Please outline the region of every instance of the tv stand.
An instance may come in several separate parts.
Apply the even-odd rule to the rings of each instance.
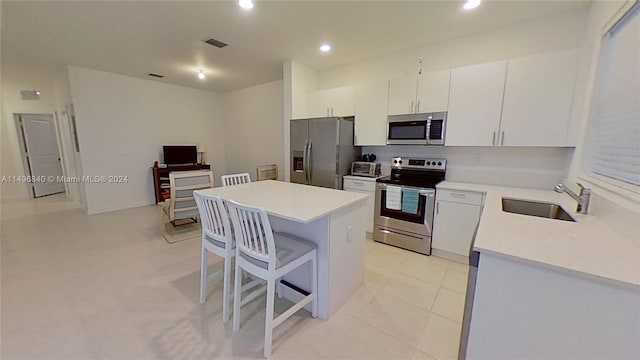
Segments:
[[[162,168],[151,167],[153,176],[155,195],[156,205],[170,198],[170,193],[169,172],[183,171],[210,170],[210,164],[194,164],[192,165],[173,165]]]

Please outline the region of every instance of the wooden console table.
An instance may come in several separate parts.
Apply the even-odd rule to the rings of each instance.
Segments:
[[[179,171],[209,170],[211,165],[205,164],[196,164],[194,165],[186,165],[170,166],[163,168],[157,168],[151,166],[154,184],[156,205],[170,198],[170,194],[169,173]]]

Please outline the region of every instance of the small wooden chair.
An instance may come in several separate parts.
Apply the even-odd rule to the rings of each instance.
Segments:
[[[223,184],[223,186],[230,186],[248,183],[251,183],[250,175],[247,173],[237,173],[239,174],[234,174],[222,175],[221,177]]]
[[[277,180],[278,178],[278,169],[276,164],[272,164],[270,165],[263,165],[257,166],[257,181],[266,180]]]
[[[182,224],[176,224],[176,220],[184,220],[188,219],[193,220],[186,223],[197,222],[198,210],[193,194],[195,190],[211,188],[214,186],[213,172],[209,170],[203,171],[194,171],[172,172],[169,174],[170,184],[170,194],[171,198],[164,203],[163,210],[174,227]]]

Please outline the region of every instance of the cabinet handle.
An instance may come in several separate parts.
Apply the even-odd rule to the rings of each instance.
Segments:
[[[439,202],[436,202],[436,214],[440,213],[439,212]]]
[[[411,109],[410,113],[414,113],[414,101],[412,101],[411,104]]]
[[[334,109],[335,108],[331,107],[331,116],[334,116]]]
[[[365,184],[361,182],[356,182],[358,181],[352,183],[355,185],[362,186]]]
[[[450,193],[450,196],[464,198],[462,197],[466,197],[466,194],[456,193]]]
[[[419,113],[420,109],[419,111],[420,107],[420,100],[417,101],[416,109],[416,113]]]
[[[495,140],[496,134],[495,130],[493,133],[492,144],[493,145],[495,145],[495,142],[496,138]]]
[[[328,106],[326,109],[327,118],[328,117],[330,116],[330,111]]]
[[[505,132],[503,130],[502,132],[502,136],[501,143],[500,145],[504,145]]]

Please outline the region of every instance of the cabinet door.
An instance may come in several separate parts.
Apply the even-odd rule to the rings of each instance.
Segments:
[[[321,90],[308,93],[307,100],[307,117],[311,118],[318,117],[326,117],[330,116],[330,99],[331,95],[330,90]]]
[[[370,195],[367,199],[366,210],[367,216],[365,220],[366,228],[366,232],[373,232],[375,204],[375,192],[367,191],[355,188],[349,188],[345,187],[343,191],[349,191],[361,193]]]
[[[567,145],[567,135],[576,80],[577,58],[577,50],[569,50],[514,59],[508,61],[502,117],[501,130],[501,145],[518,146],[560,146]]]
[[[355,145],[363,146],[386,145],[387,116],[388,108],[388,81],[356,86],[355,91]]]
[[[418,76],[417,95],[417,113],[434,112],[447,111],[448,107],[449,97],[450,79],[451,71],[449,70],[425,73]]]
[[[451,83],[445,145],[454,146],[490,146],[497,143],[497,139],[501,116],[502,103],[507,61],[496,62],[476,65],[453,69],[451,75]]]
[[[432,248],[441,250],[465,256],[469,255],[474,233],[480,218],[481,207],[477,205],[473,205],[442,201],[437,201],[434,223],[434,230],[432,242]]]
[[[347,116],[354,116],[355,112],[355,86],[347,86],[328,90],[330,99],[329,105],[330,109],[330,116],[338,116],[342,117]]]
[[[416,77],[408,76],[402,78],[394,79],[389,81],[389,91],[388,114],[391,115],[415,113],[416,99],[417,81]]]

